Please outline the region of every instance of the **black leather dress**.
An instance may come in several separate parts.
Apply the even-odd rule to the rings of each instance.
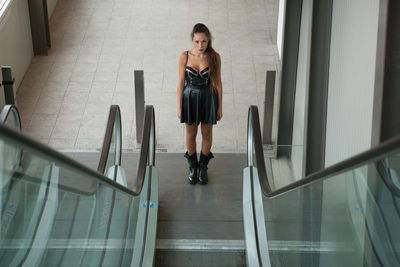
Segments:
[[[209,68],[208,67],[198,72],[189,66],[186,66],[185,75],[185,87],[182,95],[181,104],[181,123],[187,123],[191,126],[194,122],[197,126],[201,122],[212,124],[217,124],[218,96],[219,95],[210,88],[211,83],[210,80]]]

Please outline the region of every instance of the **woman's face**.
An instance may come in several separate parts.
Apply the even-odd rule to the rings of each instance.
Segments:
[[[208,40],[207,36],[203,33],[195,33],[192,40],[194,46],[194,50],[199,54],[204,53],[208,45],[209,40]]]

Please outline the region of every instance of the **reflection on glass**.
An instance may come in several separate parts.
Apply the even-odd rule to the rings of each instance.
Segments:
[[[20,164],[21,156],[21,150],[13,146],[8,145],[5,143],[0,141],[0,147],[2,147],[3,158],[4,164],[4,168],[11,169],[9,170],[14,170],[18,168]],[[3,124],[5,126],[19,132],[21,131],[21,127],[20,120],[18,113],[15,107],[14,107],[8,105],[3,108],[1,112],[1,117],[5,118],[7,116]]]
[[[0,132],[0,184],[1,188],[0,253],[0,261],[2,266],[19,266],[23,264],[30,266],[118,266],[129,264],[133,254],[133,247],[138,214],[140,197],[134,197],[124,192],[117,190],[95,178],[59,160],[49,157],[44,154],[8,139],[6,135]],[[19,169],[13,167],[13,152],[16,148],[24,151]]]
[[[271,199],[264,197],[264,210],[270,257],[273,266],[400,266],[400,233],[399,229],[400,221],[400,196],[385,182],[383,174],[391,173],[390,179],[397,180],[400,168],[400,153],[398,152],[372,162],[368,162],[363,165],[302,188],[298,188]],[[382,161],[386,163],[386,172],[379,171],[379,165]]]
[[[116,106],[112,106],[110,109],[109,123],[111,119],[113,121],[111,137],[106,132],[106,137],[105,142],[102,147],[109,145],[108,149],[106,156],[107,156],[105,165],[104,167],[104,175],[115,181],[118,179],[117,170],[114,166],[119,166],[121,162],[120,156],[122,147],[121,141],[121,121],[119,108]],[[122,182],[122,184],[126,186],[126,183]],[[100,171],[103,171],[101,168]],[[107,142],[111,142],[109,144]]]
[[[10,128],[19,132],[20,132],[21,128],[21,124],[20,119],[17,108],[15,106],[9,105],[5,105],[1,112],[1,123],[6,126]]]
[[[276,157],[278,146],[280,149],[291,150],[291,154],[295,154],[299,155],[304,152],[304,147],[301,145],[294,145],[290,146],[282,145],[270,145],[265,149],[264,147],[264,162],[266,167],[267,175],[270,180],[270,184],[273,191],[288,185],[302,178],[298,176],[301,172],[296,170],[298,161],[295,162],[289,157],[284,156]],[[256,166],[257,164],[253,164]]]

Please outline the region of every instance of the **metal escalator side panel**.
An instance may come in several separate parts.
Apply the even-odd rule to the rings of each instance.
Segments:
[[[263,196],[261,186],[259,180],[257,168],[252,167],[253,175],[253,194],[254,206],[256,222],[256,230],[258,238],[258,244],[259,254],[261,258],[262,266],[271,266],[271,263],[269,255],[268,239],[267,237],[264,212]]]
[[[154,265],[154,261],[156,248],[157,228],[158,214],[158,171],[156,167],[150,165],[151,173],[151,179],[150,198],[149,202],[147,224],[147,228],[145,246],[145,250],[144,252],[142,266],[146,266],[150,267]]]
[[[141,190],[139,208],[137,219],[136,229],[133,254],[130,266],[134,267],[141,266],[143,258],[145,240],[146,236],[146,226],[148,214],[149,199],[150,195],[149,189],[150,185],[150,177],[151,173],[149,170],[151,166],[147,166],[146,169],[145,179],[143,183],[142,192]]]
[[[261,265],[258,253],[258,249],[256,232],[255,225],[255,216],[254,211],[253,204],[252,173],[252,167],[246,167],[243,171],[243,215],[244,227],[246,250],[246,260],[247,266],[252,267],[261,266]]]

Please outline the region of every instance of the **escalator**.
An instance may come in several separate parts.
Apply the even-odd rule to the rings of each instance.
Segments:
[[[119,106],[111,106],[97,172],[70,158],[19,134],[20,124],[18,112],[14,106],[8,106],[1,112],[2,124],[9,127],[0,126],[1,221],[0,261],[3,266],[152,266],[154,260],[157,220],[157,195],[158,174],[154,164],[155,141],[154,128],[154,112],[152,107],[146,106],[140,154],[137,170],[137,175],[132,187],[127,188],[127,178],[121,164],[121,125]]]
[[[244,213],[246,240],[246,257],[248,265],[253,266],[400,266],[400,217],[399,206],[400,200],[399,179],[400,137],[395,138],[383,143],[376,147],[304,178],[294,183],[278,189],[271,188],[272,182],[266,172],[262,148],[260,127],[257,108],[253,106],[249,109],[248,132],[248,166],[244,171]]]
[[[121,153],[121,124],[119,107],[111,105],[105,136],[96,171],[83,165],[82,155],[73,155],[73,160],[19,134],[20,128],[18,112],[12,105],[1,113],[2,123],[9,127],[0,126],[0,171],[1,179],[0,262],[2,266],[301,266],[400,266],[400,235],[397,229],[400,222],[400,138],[396,138],[370,150],[281,188],[273,188],[271,178],[267,176],[257,107],[253,106],[249,109],[247,154],[219,154],[210,164],[208,186],[191,186],[184,179],[187,168],[181,153],[158,153],[157,170],[154,166],[155,157],[154,110],[146,106],[140,153],[136,156],[128,152]],[[132,179],[132,159],[137,159],[136,176]],[[164,178],[158,180],[158,169]]]

